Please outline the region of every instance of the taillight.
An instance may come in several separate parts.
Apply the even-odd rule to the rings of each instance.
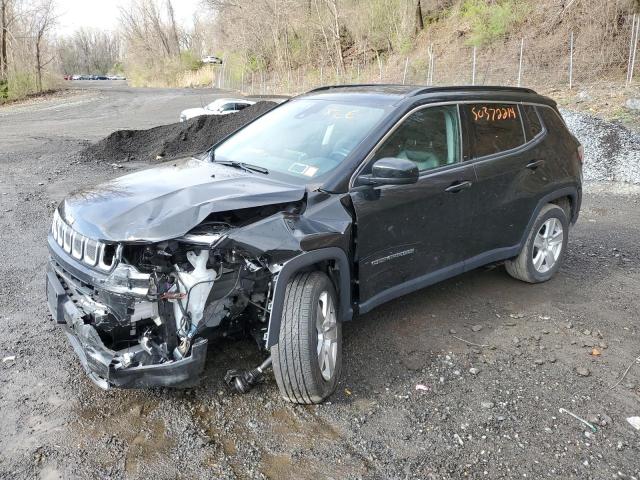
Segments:
[[[580,144],[577,151],[578,153],[578,158],[580,162],[581,166],[584,162],[584,147]]]

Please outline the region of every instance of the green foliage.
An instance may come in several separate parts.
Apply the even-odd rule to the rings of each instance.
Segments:
[[[522,0],[499,0],[494,2],[490,2],[486,0],[465,0],[462,6],[461,13],[463,18],[471,23],[471,35],[468,43],[472,45],[477,46],[490,43],[499,38],[504,36],[514,25],[523,20],[529,11],[529,6]]]
[[[30,95],[37,93],[36,76],[32,71],[24,70],[11,70],[6,82],[0,82],[0,103],[4,101],[9,101],[21,99]],[[62,82],[58,74],[47,72],[43,72],[43,91],[51,90],[60,87]]]
[[[197,55],[190,51],[184,51],[180,53],[180,61],[184,69],[191,71],[195,71],[202,67],[203,64],[201,60]]]
[[[116,62],[113,66],[109,71],[108,73],[112,75],[124,75],[125,71],[124,66],[122,62]]]

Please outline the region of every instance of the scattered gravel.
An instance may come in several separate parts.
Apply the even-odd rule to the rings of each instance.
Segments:
[[[62,330],[48,320],[43,278],[47,255],[46,238],[53,208],[69,191],[148,166],[146,162],[131,162],[116,171],[106,162],[77,162],[73,156],[79,148],[124,124],[143,129],[159,103],[172,105],[157,122],[170,122],[194,93],[161,89],[140,90],[105,88],[97,98],[74,107],[65,102],[42,109],[7,113],[0,129],[0,211],[12,211],[0,216],[0,242],[4,248],[0,263],[5,288],[0,299],[0,359],[16,357],[0,364],[0,479],[107,478],[116,480],[156,478],[277,479],[338,478],[347,480],[480,478],[484,479],[543,478],[579,479],[640,478],[640,433],[628,419],[640,416],[640,365],[633,363],[638,354],[640,296],[640,195],[615,193],[612,183],[585,195],[579,222],[572,229],[567,257],[556,279],[535,286],[509,279],[503,268],[479,269],[395,300],[343,325],[345,366],[336,394],[324,405],[300,407],[282,401],[273,375],[246,396],[230,394],[222,379],[227,369],[254,367],[261,359],[252,339],[212,341],[201,386],[187,390],[98,391],[87,377]],[[585,434],[585,424],[558,411],[562,407],[598,426],[598,432]],[[600,356],[593,356],[581,345],[585,341],[609,344]],[[587,378],[576,374],[579,366],[591,372]],[[473,367],[482,371],[475,376],[466,373]],[[459,339],[492,346],[469,345]],[[475,334],[472,325],[485,326]]]
[[[619,124],[611,122],[583,113],[562,109],[561,113],[569,128],[583,145],[585,153],[584,176],[585,180],[594,181],[615,181],[636,184],[640,184],[640,134],[632,131]]]

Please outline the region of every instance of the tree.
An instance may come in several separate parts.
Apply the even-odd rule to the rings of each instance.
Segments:
[[[32,32],[34,41],[35,51],[36,85],[37,92],[43,92],[42,74],[43,68],[54,59],[53,55],[48,61],[43,61],[43,44],[46,37],[50,31],[54,26],[57,19],[54,13],[54,5],[53,0],[46,0],[35,7],[32,16]]]
[[[7,52],[7,34],[8,12],[7,14],[8,6],[8,0],[0,0],[0,71],[0,82],[6,82],[8,73]]]
[[[415,14],[416,18],[416,28],[415,26],[416,33],[418,33],[423,30],[424,30],[424,23],[421,4],[421,0],[417,0],[416,6],[416,10]]]
[[[80,28],[71,37],[60,39],[57,46],[57,55],[62,73],[67,74],[81,73],[106,74],[120,61],[120,48],[118,36],[109,32],[92,29]]]

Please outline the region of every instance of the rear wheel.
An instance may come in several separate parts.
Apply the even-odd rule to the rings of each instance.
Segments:
[[[341,353],[342,342],[341,325],[337,318],[338,304],[335,288],[327,275],[321,272],[304,272],[294,276],[287,286],[285,296],[278,343],[271,348],[275,378],[283,398],[293,403],[304,404],[313,404],[322,402],[335,391],[339,378],[342,364]]]
[[[564,259],[568,238],[569,223],[567,215],[564,209],[554,204],[547,204],[541,210],[533,225],[525,244],[518,257],[505,262],[506,271],[514,278],[531,283],[539,283],[549,280],[559,269]]]

